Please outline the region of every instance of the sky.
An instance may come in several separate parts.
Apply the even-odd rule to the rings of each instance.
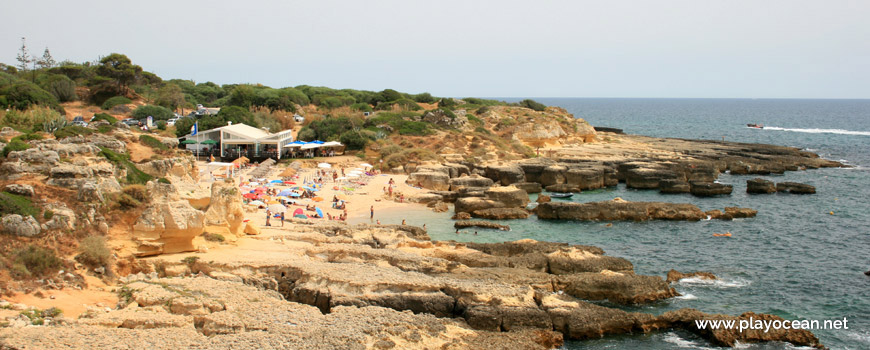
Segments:
[[[14,64],[24,36],[31,53],[40,55],[47,46],[56,60],[91,61],[114,52],[126,54],[133,62],[165,79],[185,79],[222,84],[259,83],[274,87],[310,85],[380,91],[388,88],[411,93],[429,92],[437,96],[468,97],[595,97],[706,98],[870,98],[870,1],[827,0],[823,1],[787,0],[643,0],[559,1],[467,0],[461,1],[375,0],[163,1],[32,1],[6,2],[0,28],[0,62]]]

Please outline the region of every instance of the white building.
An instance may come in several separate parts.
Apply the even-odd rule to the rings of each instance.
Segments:
[[[187,149],[198,152],[208,149],[210,154],[215,154],[214,150],[219,150],[220,158],[234,159],[240,156],[246,156],[252,160],[269,158],[280,159],[284,146],[293,141],[292,130],[285,130],[275,133],[270,133],[264,130],[243,124],[233,124],[229,121],[228,125],[204,131],[198,131],[196,135],[187,134],[178,140],[191,140],[197,142],[187,144]]]

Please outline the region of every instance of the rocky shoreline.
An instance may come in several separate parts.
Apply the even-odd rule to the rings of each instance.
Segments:
[[[8,349],[38,345],[56,348],[66,344],[101,346],[118,341],[126,345],[226,347],[287,342],[333,346],[355,344],[365,348],[406,344],[452,344],[458,348],[485,348],[479,340],[516,348],[550,348],[560,346],[563,339],[593,339],[609,335],[683,328],[720,345],[776,340],[804,346],[822,347],[810,331],[773,331],[763,335],[694,329],[694,320],[735,318],[686,308],[656,316],[647,313],[627,312],[608,305],[642,304],[666,299],[679,295],[661,276],[635,275],[633,265],[625,259],[607,256],[597,247],[525,240],[501,243],[432,242],[421,229],[403,226],[385,227],[369,225],[351,226],[333,223],[294,223],[283,229],[268,229],[248,245],[227,250],[232,254],[209,253],[189,255],[193,260],[174,254],[145,259],[151,278],[143,274],[126,278],[119,292],[125,297],[120,308],[109,311],[95,311],[78,320],[63,320],[48,333],[35,327],[0,330],[0,338]],[[745,314],[739,317],[773,318],[769,315]]]

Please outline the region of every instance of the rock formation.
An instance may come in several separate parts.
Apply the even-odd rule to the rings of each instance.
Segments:
[[[135,240],[140,244],[136,256],[146,256],[167,253],[174,253],[195,250],[193,239],[203,233],[205,214],[191,206],[189,202],[180,198],[174,185],[150,181],[147,186],[151,200],[133,226],[133,233]]]
[[[792,182],[782,182],[776,184],[776,188],[777,192],[786,192],[796,194],[815,194],[816,192],[815,187],[810,185],[800,183]]]
[[[758,194],[773,193],[777,192],[775,184],[771,181],[760,178],[754,178],[756,179],[747,180],[747,193],[753,193]]]
[[[227,237],[244,235],[245,228],[243,224],[244,216],[244,211],[241,194],[233,182],[216,181],[212,183],[210,204],[205,212],[204,219],[204,232],[217,233]]]
[[[696,278],[710,280],[717,280],[718,278],[713,274],[709,272],[700,271],[687,273],[683,273],[673,269],[672,269],[667,273],[666,282],[670,283],[677,282],[682,279],[689,278]]]

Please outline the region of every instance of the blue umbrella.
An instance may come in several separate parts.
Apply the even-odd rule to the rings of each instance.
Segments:
[[[301,194],[293,192],[292,192],[289,194],[284,196],[295,197],[301,197]]]
[[[324,215],[322,211],[319,207],[315,207],[315,210],[316,212],[320,218],[324,218]]]
[[[306,189],[312,191],[318,191],[317,189],[312,187],[306,186],[301,186],[301,188]]]
[[[291,196],[294,192],[289,189],[286,189],[282,191],[277,195],[280,196]]]
[[[281,180],[273,180],[269,182],[272,183],[283,184],[283,181]]]

